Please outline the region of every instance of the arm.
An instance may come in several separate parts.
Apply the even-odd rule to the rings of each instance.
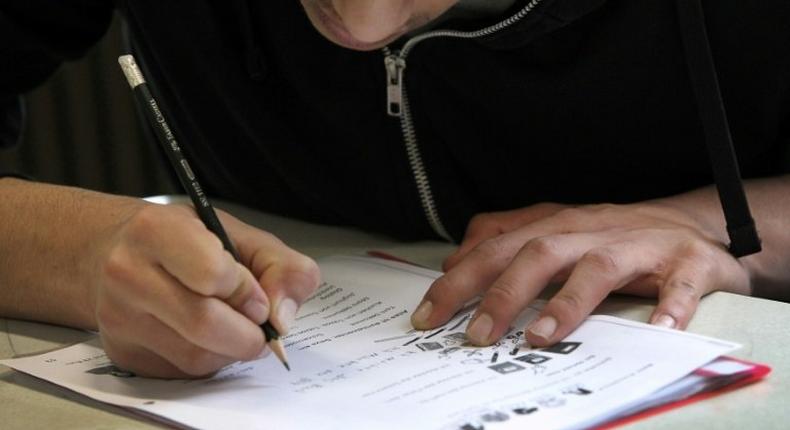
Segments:
[[[563,282],[563,286],[527,330],[527,338],[533,345],[542,346],[557,342],[571,332],[609,294],[616,291],[658,298],[658,304],[649,322],[681,329],[688,324],[702,296],[716,290],[775,298],[790,298],[790,232],[787,215],[790,211],[790,176],[747,181],[746,189],[764,245],[762,253],[736,260],[726,250],[727,236],[716,191],[709,187],[673,197],[626,205],[594,205],[574,207],[552,204],[543,204],[515,211],[480,215],[471,222],[460,249],[445,262],[446,274],[433,284],[411,320],[417,328],[433,327],[444,322],[468,300],[481,293],[484,298],[466,334],[474,343],[486,345],[497,340],[516,316],[551,282]]]
[[[241,256],[243,265],[236,262],[213,233],[207,230],[190,208],[183,206],[160,206],[129,198],[8,178],[0,179],[0,220],[0,303],[0,315],[100,330],[103,345],[116,364],[142,375],[161,377],[194,377],[208,374],[234,361],[252,359],[264,353],[265,340],[258,324],[269,318],[280,332],[285,334],[297,308],[318,286],[318,270],[315,263],[285,246],[281,241],[226,214],[219,215]]]

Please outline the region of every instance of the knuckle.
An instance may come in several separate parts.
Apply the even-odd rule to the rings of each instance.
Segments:
[[[622,269],[622,257],[615,251],[610,248],[597,248],[587,252],[582,258],[580,262],[592,268],[598,274],[606,278],[612,278],[618,276]]]
[[[167,215],[167,211],[157,205],[148,205],[143,207],[132,216],[128,223],[128,231],[131,238],[138,240],[144,240],[159,231],[163,222]]]
[[[209,296],[217,293],[219,285],[223,282],[230,282],[236,278],[230,275],[235,273],[235,264],[229,254],[220,247],[211,246],[203,249],[199,256],[199,261],[191,272],[190,287],[200,294]]]
[[[210,282],[214,282],[219,280],[226,275],[230,261],[229,259],[230,255],[221,248],[211,247],[206,249],[202,258],[203,262],[200,272],[204,279]]]
[[[311,258],[300,254],[295,259],[293,263],[293,271],[301,274],[307,278],[311,283],[317,285],[320,280],[320,269],[317,263]]]
[[[115,247],[108,255],[102,267],[102,271],[106,279],[113,283],[118,283],[131,284],[139,270],[130,260],[127,254],[124,250]]]
[[[567,207],[559,210],[554,216],[567,220],[575,220],[580,218],[586,216],[586,209],[579,207]]]
[[[487,239],[474,248],[469,254],[474,258],[484,260],[496,260],[502,258],[508,254],[508,248],[504,240],[499,235],[498,237]]]
[[[584,209],[576,207],[567,207],[556,212],[553,218],[561,224],[564,228],[563,230],[567,232],[576,231],[581,227],[583,219],[587,216],[587,211]]]
[[[695,268],[695,272],[708,276],[714,276],[718,268],[718,255],[721,254],[721,251],[704,240],[696,238],[685,240],[681,245],[680,264]]]
[[[578,293],[571,291],[560,291],[552,300],[553,304],[564,313],[568,315],[578,315],[585,310],[584,300]]]
[[[186,327],[193,335],[197,339],[201,339],[205,340],[214,338],[213,334],[218,325],[217,316],[217,311],[214,299],[205,299],[200,301],[197,305],[190,309],[187,317],[188,327]]]
[[[681,246],[683,251],[683,255],[688,259],[693,260],[696,264],[711,263],[714,259],[715,249],[710,244],[703,240],[697,238],[693,238],[684,241]]]
[[[591,212],[601,215],[606,215],[619,212],[622,206],[610,203],[599,203],[601,204],[596,204],[588,206],[587,209]]]
[[[486,293],[486,300],[501,304],[508,304],[512,305],[524,302],[524,292],[522,286],[517,281],[507,278],[501,278],[492,285]]]
[[[315,291],[320,283],[321,276],[319,266],[311,259],[307,257],[299,255],[299,256],[289,261],[279,273],[279,284],[290,290],[292,297],[298,301],[300,301],[304,299]]]
[[[560,249],[559,244],[555,238],[548,236],[539,237],[529,240],[524,247],[524,251],[539,258],[554,261],[560,259],[562,254]]]
[[[676,278],[668,281],[664,287],[667,294],[672,296],[675,300],[695,300],[700,294],[700,288],[695,282],[687,278]]]

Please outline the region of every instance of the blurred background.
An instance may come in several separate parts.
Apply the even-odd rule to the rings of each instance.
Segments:
[[[25,96],[27,111],[26,129],[21,144],[9,150],[0,150],[0,165],[5,170],[22,172],[39,181],[76,186],[106,192],[136,196],[146,196],[178,192],[174,181],[166,167],[164,156],[154,142],[148,142],[143,134],[142,123],[137,116],[129,88],[117,63],[117,57],[122,53],[121,20],[116,16],[110,29],[101,42],[81,61],[64,64],[45,84]]]

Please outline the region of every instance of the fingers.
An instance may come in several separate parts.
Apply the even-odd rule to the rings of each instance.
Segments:
[[[473,319],[467,329],[467,336],[471,342],[480,345],[489,345],[501,337],[507,330],[511,323],[538,295],[557,273],[569,270],[575,264],[579,270],[577,262],[587,250],[599,244],[603,238],[599,235],[587,234],[568,234],[570,235],[550,236],[530,240],[522,249],[503,273],[488,288]]]
[[[140,376],[163,378],[191,378],[208,376],[237,360],[201,348],[187,342],[171,329],[150,315],[140,315],[133,324],[126,324],[114,331],[112,337],[102,336],[103,347],[113,359],[114,363],[122,369],[131,371]],[[271,351],[265,348],[258,357],[268,355]]]
[[[649,323],[669,328],[685,329],[693,316],[703,296],[717,289],[727,288],[727,284],[744,285],[748,284],[748,280],[740,270],[727,270],[728,267],[738,266],[738,262],[722,249],[710,246],[704,246],[704,241],[685,245],[679,252],[673,268],[659,289],[657,306],[649,320]]]
[[[239,360],[247,360],[258,355],[263,348],[265,341],[261,330],[258,325],[236,311],[220,299],[196,294],[184,286],[160,267],[154,267],[141,265],[125,265],[134,269],[116,269],[109,274],[115,281],[125,286],[107,292],[103,298],[102,311],[97,317],[105,325],[117,331],[124,325],[136,325],[132,315],[128,315],[125,320],[118,321],[114,314],[123,314],[125,307],[136,310],[140,314],[150,314],[177,333],[184,340],[199,347],[221,355]]]
[[[526,330],[526,337],[531,345],[546,346],[557,342],[572,332],[603,300],[608,294],[647,274],[655,273],[670,248],[659,241],[645,241],[634,242],[626,241],[611,245],[599,246],[588,251],[580,258],[565,284],[560,290],[547,304],[538,317]]]
[[[550,282],[565,280],[564,286],[547,304],[539,316],[526,330],[526,337],[534,346],[545,346],[559,341],[577,327],[611,291],[622,290],[644,296],[659,296],[659,302],[650,322],[682,329],[686,326],[703,295],[716,289],[731,291],[748,291],[750,283],[748,272],[727,252],[725,248],[682,212],[665,210],[648,204],[636,205],[596,205],[565,209],[557,205],[546,207],[541,215],[527,209],[525,218],[517,219],[517,212],[479,216],[470,226],[463,245],[447,260],[448,271],[431,286],[411,320],[417,329],[428,329],[444,323],[470,299],[482,294],[483,298],[467,331],[467,336],[473,343],[484,345],[492,344],[507,330],[511,323]]]
[[[267,320],[270,314],[269,310],[270,308],[269,300],[257,281],[249,270],[240,263],[235,263],[237,278],[235,282],[237,285],[229,297],[224,298],[224,302],[233,308],[238,310],[253,322],[257,324],[261,324]]]
[[[448,320],[468,301],[484,291],[510,263],[513,257],[521,247],[523,243],[519,238],[512,235],[503,235],[487,240],[468,253],[467,257],[433,283],[426,293],[421,303],[412,316],[411,321],[415,328],[422,329],[428,329],[444,323]]]
[[[464,254],[462,259],[458,262],[431,286],[421,304],[412,316],[412,324],[418,329],[427,329],[446,322],[465,302],[486,290],[489,286],[510,264],[513,258],[525,244],[536,238],[563,234],[590,229],[594,225],[594,221],[585,221],[583,215],[584,211],[555,204],[543,204],[521,212],[517,211],[502,216],[516,218],[522,222],[529,221],[522,227],[486,240],[480,243]],[[508,226],[517,221],[507,221]],[[604,209],[596,209],[599,213]]]
[[[135,319],[135,324],[129,324],[113,333],[113,337],[103,336],[103,345],[107,350],[116,365],[141,376],[191,378],[208,376],[225,366],[237,360],[208,351],[186,341],[168,327],[149,315],[142,315]]]
[[[320,275],[318,265],[311,259],[293,250],[271,235],[260,230],[250,228],[244,232],[245,242],[240,242],[239,251],[244,256],[248,256],[249,260],[248,264],[254,274],[258,277],[258,282],[263,288],[271,303],[270,321],[280,334],[286,334],[294,323],[298,309],[304,301],[314,293],[320,282]]]
[[[247,268],[235,261],[232,255],[224,249],[220,240],[204,226],[191,209],[179,206],[173,207],[152,206],[142,210],[130,221],[127,231],[133,251],[149,260],[143,264],[160,265],[168,273],[179,281],[183,286],[200,295],[223,299],[234,308],[239,310],[256,323],[261,323],[268,318],[269,302],[259,287],[255,278]]]
[[[313,261],[290,249],[273,236],[251,227],[227,215],[221,215],[230,237],[234,239],[243,261],[238,263],[212,232],[208,231],[190,208],[152,205],[143,208],[124,221],[102,267],[104,276],[96,293],[96,315],[102,336],[113,351],[110,358],[122,360],[138,372],[152,375],[197,376],[213,372],[230,362],[255,358],[265,351],[265,338],[259,324],[269,318],[283,334],[294,319],[297,307],[317,289],[319,278],[317,266]],[[261,286],[262,282],[272,294],[271,300]],[[148,360],[134,365],[136,358]]]
[[[496,278],[510,265],[513,258],[525,244],[538,237],[547,237],[563,231],[568,227],[563,220],[576,215],[570,215],[541,218],[509,233],[502,234],[482,242],[467,253],[462,260],[431,286],[417,310],[412,316],[412,324],[419,329],[428,329],[445,322],[469,300],[487,289]],[[553,211],[557,214],[571,210],[560,210],[558,205],[541,205],[540,214]]]
[[[473,249],[486,240],[490,239],[551,215],[567,206],[549,203],[542,203],[527,208],[510,211],[487,213],[476,215],[470,220],[463,241],[457,251],[448,257],[443,264],[443,270],[448,271],[454,267]]]
[[[193,212],[181,207],[154,207],[140,211],[135,217],[128,228],[131,241],[140,251],[163,266],[165,270],[193,291],[202,295],[224,298],[230,297],[239,284],[240,276],[233,256],[225,250],[219,238],[205,227]]]
[[[125,343],[112,338],[102,336],[102,346],[115,365],[124,370],[128,370],[139,376],[154,378],[181,379],[186,379],[198,377],[204,375],[200,374],[193,375],[183,371],[160,356],[147,349],[138,346]]]

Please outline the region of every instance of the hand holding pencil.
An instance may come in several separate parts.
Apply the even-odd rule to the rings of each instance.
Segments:
[[[318,269],[313,261],[289,248],[275,237],[219,211],[216,219],[226,233],[224,241],[199,217],[196,209],[181,205],[162,206],[136,201],[117,210],[117,224],[101,242],[96,265],[99,274],[92,303],[104,347],[115,364],[139,375],[166,378],[200,377],[210,374],[235,361],[254,359],[267,352],[267,339],[261,326],[265,321],[276,333],[285,334],[300,304],[314,291],[318,284]],[[224,242],[232,244],[229,250]]]

